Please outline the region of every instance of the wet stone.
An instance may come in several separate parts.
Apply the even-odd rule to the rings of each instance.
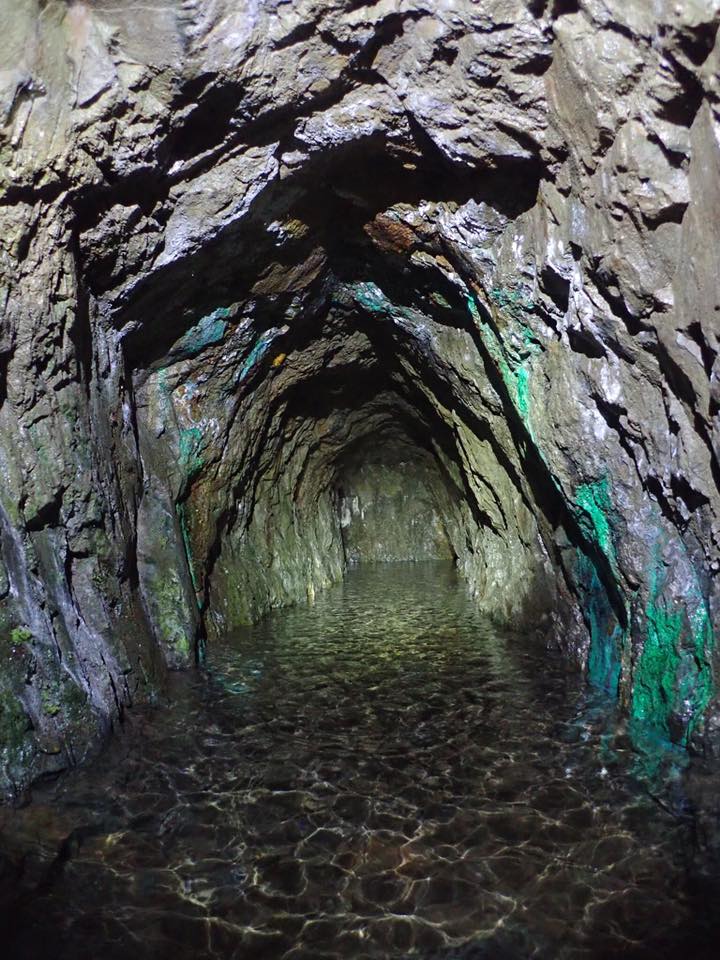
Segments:
[[[270,856],[257,863],[256,869],[261,883],[269,889],[287,895],[299,894],[305,885],[305,876],[302,863],[284,858]]]

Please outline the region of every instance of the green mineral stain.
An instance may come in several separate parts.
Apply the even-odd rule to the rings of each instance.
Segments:
[[[256,363],[260,360],[267,350],[273,338],[264,333],[258,340],[252,349],[241,369],[240,373],[238,377],[238,382],[242,382],[246,377]]]
[[[671,719],[685,723],[685,729],[680,742],[685,745],[700,719],[712,696],[713,686],[710,658],[714,638],[707,602],[697,582],[680,603],[666,594],[666,571],[660,548],[656,543],[651,569],[648,598],[645,609],[646,636],[643,650],[635,669],[631,714],[635,720],[643,722],[669,737]]]
[[[711,664],[711,656],[714,646],[714,632],[707,601],[697,588],[692,599],[694,608],[688,615],[692,645],[691,662],[697,669],[695,677],[686,676],[681,684],[681,694],[685,700],[691,696],[694,701],[695,711],[688,730],[688,737],[694,729],[708,705],[714,693],[714,681]]]
[[[181,429],[179,439],[179,453],[180,465],[189,477],[195,476],[204,465],[205,461],[201,455],[202,443],[202,433],[199,427],[192,427]]]
[[[591,640],[587,666],[589,682],[617,696],[621,671],[622,654],[627,635],[626,631],[618,621],[604,585],[601,581],[594,563],[578,549],[578,561],[576,569],[579,585],[584,596],[583,613],[588,623]],[[611,481],[607,474],[598,479],[578,485],[575,494],[575,517],[584,536],[599,549],[608,561],[613,573],[617,573],[617,562],[611,520],[614,511],[611,493]]]
[[[484,321],[472,294],[467,294],[466,301],[470,313],[481,335],[483,342],[507,389],[512,402],[526,426],[532,439],[533,433],[530,421],[530,370],[528,365],[531,358],[542,350],[530,326],[518,320],[526,310],[533,308],[532,302],[521,292],[505,291],[501,294],[496,291],[495,302],[513,307],[510,313],[517,329],[515,333],[519,348],[501,338],[490,324]],[[350,285],[347,289],[349,296],[358,304],[370,313],[417,323],[427,319],[419,310],[392,304],[378,286],[373,281],[364,281]],[[444,308],[452,309],[451,305],[441,294],[434,292],[429,295],[435,303]]]
[[[503,311],[510,314],[515,319],[519,319],[526,312],[531,311],[535,308],[533,302],[529,295],[519,286],[512,289],[501,287],[494,287],[490,292],[489,297],[491,301]]]
[[[668,716],[675,697],[676,678],[680,664],[678,645],[682,629],[683,611],[670,612],[653,602],[646,608],[647,624],[647,636],[637,673],[633,701],[633,714],[637,719],[646,720],[668,732]]]
[[[200,609],[200,601],[197,597],[199,586],[194,568],[191,540],[187,520],[186,508],[184,503],[176,504],[176,511],[180,527],[183,544],[190,573],[191,579],[196,595],[196,601]]]
[[[469,294],[466,300],[469,311],[480,333],[482,340],[506,387],[511,401],[534,442],[535,437],[531,421],[531,403],[530,380],[532,357],[542,351],[542,347],[538,344],[530,327],[526,324],[519,324],[518,337],[523,346],[521,350],[515,349],[507,339],[499,336],[492,325],[483,319],[473,296]],[[514,299],[506,291],[502,296],[496,291],[496,296],[493,302],[502,307],[510,303],[517,309],[509,313],[514,321],[518,321],[522,311],[526,309],[529,302],[524,299]]]
[[[605,588],[591,559],[578,548],[576,552],[576,580],[582,595],[582,611],[589,628],[590,644],[587,665],[588,680],[591,685],[605,691],[615,698],[618,694],[621,671],[621,658],[625,637],[625,633],[618,621]]]
[[[609,476],[606,475],[597,480],[579,485],[576,491],[575,500],[578,509],[574,513],[584,535],[598,546],[615,570],[616,564],[616,558],[612,535],[612,529],[610,519],[613,509],[610,490],[611,486]]]
[[[221,307],[204,317],[184,334],[172,352],[177,355],[178,359],[193,356],[200,352],[207,347],[221,341],[225,334],[227,326],[226,319],[230,314],[230,308]]]
[[[367,311],[378,316],[386,317],[396,322],[400,322],[406,330],[410,329],[414,337],[427,349],[433,337],[428,327],[429,315],[414,307],[391,302],[376,284],[370,281],[364,281],[349,285],[345,289],[339,301],[345,305],[353,301]]]
[[[529,375],[529,371],[524,367],[520,367],[517,371],[515,380],[517,404],[518,409],[524,421],[529,422],[530,408]]]
[[[632,772],[636,778],[658,793],[663,791],[670,780],[675,779],[687,765],[689,757],[686,751],[681,745],[672,743],[666,735],[642,721],[631,717],[628,727],[633,746]]]
[[[382,291],[375,283],[369,281],[355,284],[353,288],[353,295],[355,300],[368,311],[375,313],[386,313],[390,312],[390,305]]]
[[[481,316],[474,298],[471,294],[468,294],[466,298],[466,303],[469,311],[476,325],[480,326],[483,322]]]

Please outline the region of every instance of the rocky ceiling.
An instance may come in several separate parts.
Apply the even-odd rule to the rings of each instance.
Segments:
[[[635,728],[713,751],[719,714],[713,678],[718,558],[718,334],[720,330],[720,187],[717,1],[647,4],[641,0],[447,0],[171,2],[23,0],[3,29],[1,117],[3,327],[0,342],[0,524],[2,790],[17,798],[34,778],[75,762],[96,746],[136,698],[156,695],[167,669],[191,664],[216,634],[312,593],[343,574],[353,489],[397,489],[392,556],[452,555],[489,617],[540,631],[611,696],[619,696]],[[359,555],[389,556],[376,538],[352,542]],[[432,545],[408,535],[420,522],[432,533]]]

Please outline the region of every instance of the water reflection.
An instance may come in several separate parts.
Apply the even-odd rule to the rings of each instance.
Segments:
[[[35,806],[3,817],[5,895],[21,891],[5,921],[11,956],[39,958],[196,958],[200,957],[275,958],[546,958],[716,957],[711,913],[687,878],[692,823],[683,806],[681,767],[646,770],[612,709],[533,642],[495,629],[479,616],[451,569],[441,563],[360,568],[309,606],[282,612],[210,649],[204,672],[174,678],[173,704],[166,712],[136,713],[130,734],[116,740],[101,760],[39,793]]]

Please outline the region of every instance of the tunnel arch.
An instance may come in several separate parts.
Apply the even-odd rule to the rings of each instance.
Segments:
[[[152,23],[134,4],[69,4],[48,0],[40,17],[17,14],[12,33],[26,66],[11,75],[1,126],[16,162],[2,169],[4,327],[0,339],[0,526],[0,626],[10,641],[0,680],[6,730],[2,790],[15,797],[34,777],[74,762],[97,745],[135,699],[157,696],[168,668],[189,666],[214,630],[305,594],[343,571],[331,498],[293,517],[294,485],[320,490],[323,458],[387,406],[391,417],[404,418],[453,491],[452,551],[482,610],[500,619],[535,626],[629,714],[665,741],[717,750],[718,459],[717,162],[714,19],[678,6],[643,33],[620,4],[427,3],[315,3],[253,5],[258,20],[249,28],[241,7],[221,0],[203,10],[166,4]],[[272,563],[269,537],[280,530],[287,562]],[[222,605],[232,592],[245,597],[235,611]]]

